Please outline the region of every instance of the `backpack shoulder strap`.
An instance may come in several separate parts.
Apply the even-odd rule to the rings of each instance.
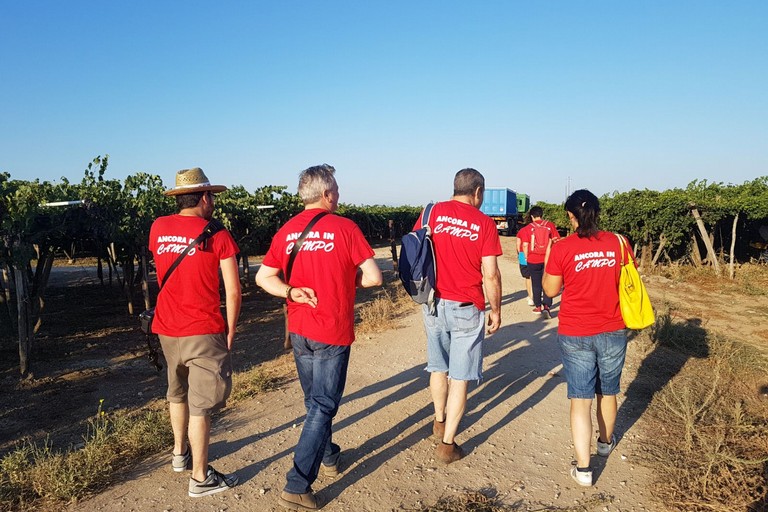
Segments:
[[[311,229],[320,219],[329,213],[328,211],[322,211],[310,220],[295,243],[291,252],[285,274],[285,282],[289,283],[290,278],[296,257]]]
[[[435,204],[434,203],[430,203],[425,206],[425,207],[422,213],[421,219],[421,223],[422,227],[427,226],[428,226],[430,220],[431,214],[431,212]]]
[[[166,272],[158,292],[162,289],[170,276],[192,249],[225,228],[221,222],[215,219],[211,219],[206,225],[203,230],[186,248],[173,263]]]

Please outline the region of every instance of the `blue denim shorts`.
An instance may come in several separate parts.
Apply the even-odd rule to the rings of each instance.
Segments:
[[[485,312],[479,310],[471,303],[460,303],[456,301],[437,299],[436,316],[430,315],[428,306],[423,305],[423,315],[427,341],[427,372],[447,372],[450,379],[466,381],[482,379],[482,343],[484,335]]]
[[[567,382],[567,394],[569,398],[593,399],[597,395],[617,395],[620,390],[620,380],[625,359],[627,343],[626,329],[589,336],[573,336],[557,335]]]

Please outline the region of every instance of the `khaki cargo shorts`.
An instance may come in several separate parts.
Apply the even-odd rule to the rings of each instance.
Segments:
[[[226,335],[222,334],[215,334],[179,337],[159,336],[167,366],[168,385],[167,400],[173,403],[188,403],[191,416],[207,416],[223,407],[231,392],[232,384],[232,366],[230,353],[227,347]]]

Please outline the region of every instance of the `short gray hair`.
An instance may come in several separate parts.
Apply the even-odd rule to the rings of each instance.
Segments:
[[[484,192],[485,182],[483,175],[473,168],[465,168],[456,173],[454,181],[454,196],[464,196],[473,195],[479,187]]]
[[[308,168],[301,172],[299,176],[298,194],[305,205],[314,203],[320,200],[325,192],[333,189],[337,184],[334,177],[335,169],[332,165],[322,164]]]

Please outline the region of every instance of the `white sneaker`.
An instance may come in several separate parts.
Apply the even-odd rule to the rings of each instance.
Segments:
[[[610,443],[604,443],[600,441],[598,436],[597,445],[597,454],[600,456],[606,457],[613,451],[616,446],[616,440],[615,435],[612,435]]]
[[[592,486],[592,471],[580,471],[574,466],[571,470],[570,474],[574,481],[576,481],[579,485],[584,486]]]
[[[534,302],[532,298],[528,297],[530,298],[527,298],[527,304],[530,306],[534,306]]]

